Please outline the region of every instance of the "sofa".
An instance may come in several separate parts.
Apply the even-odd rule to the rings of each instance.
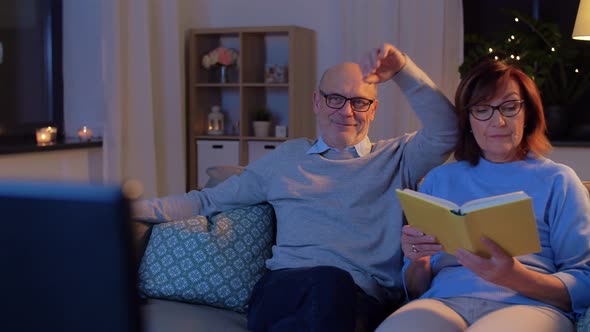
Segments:
[[[219,331],[230,332],[247,331],[247,320],[245,312],[244,301],[247,301],[247,296],[241,299],[241,306],[222,303],[212,298],[208,298],[203,302],[212,304],[186,303],[194,301],[177,300],[170,293],[156,296],[143,296],[141,307],[144,331],[148,332],[177,331]],[[265,235],[257,235],[258,239],[267,237],[265,244],[259,246],[260,251],[252,254],[259,257],[249,257],[257,260],[257,271],[251,271],[251,280],[260,277],[264,267],[259,265],[269,254],[273,239],[269,239],[268,234],[274,235],[274,213],[268,204],[242,208],[237,214],[230,210],[210,219],[219,220],[226,218],[234,218],[253,219],[249,213],[256,210],[259,218],[265,219],[264,227],[270,228]],[[134,220],[133,225],[137,261],[141,263],[139,279],[145,278],[146,255],[156,238],[161,239],[166,237],[160,230],[162,224],[157,224]],[[590,307],[584,316],[576,322],[578,332],[590,332]],[[179,240],[173,240],[167,244],[161,244],[161,247],[166,247],[173,252],[175,243]],[[590,192],[590,181],[583,183]],[[245,286],[250,291],[254,280]],[[164,280],[162,284],[173,283],[175,281]],[[200,220],[205,224],[209,221],[205,219]],[[214,227],[210,220],[209,227]],[[160,233],[154,235],[155,230]],[[214,288],[223,288],[222,285]],[[156,248],[152,251],[162,250]],[[254,220],[246,220],[250,222]]]
[[[274,212],[269,204],[260,204],[223,212],[210,218],[198,216],[187,221],[160,223],[156,223],[134,220],[133,225],[136,259],[138,267],[138,280],[144,332],[181,331],[247,331],[247,321],[245,311],[245,306],[255,282],[261,277],[264,270],[264,261],[270,257],[272,245],[274,241]],[[193,293],[188,296],[183,296],[183,291],[178,289],[166,290],[166,284],[175,284],[178,279],[158,281],[162,270],[154,267],[166,260],[157,256],[167,257],[166,251],[171,255],[178,255],[174,250],[175,246],[182,247],[191,241],[191,237],[197,241],[202,238],[204,242],[196,244],[206,247],[215,242],[221,242],[220,250],[234,251],[239,256],[251,266],[256,268],[238,272],[242,276],[246,275],[247,280],[240,285],[240,289],[233,289],[236,293],[242,289],[248,290],[234,302],[223,301],[228,298],[235,299],[234,294],[208,297],[208,292],[214,291],[230,283],[230,279],[220,280],[218,284],[204,290],[196,286],[192,288]],[[227,230],[218,231],[224,227],[223,221],[229,221],[234,223],[229,227],[240,228],[244,231],[248,228],[260,227],[268,228],[267,232],[260,232],[235,250],[231,243],[238,243],[244,240],[245,235],[230,236],[223,242],[223,236],[228,234]],[[213,257],[209,259],[197,254],[203,265],[214,262]],[[198,228],[187,229],[197,224],[200,219],[204,228],[202,233]],[[198,276],[194,276],[194,284],[198,285],[200,281]],[[187,234],[184,238],[174,239],[174,235],[178,235]],[[167,269],[174,269],[176,264],[171,262]],[[207,278],[216,278],[213,271]],[[226,273],[225,269],[218,269],[220,274]],[[187,272],[186,277],[191,279],[191,274]],[[198,249],[189,251],[198,253]],[[219,251],[213,255],[221,255]],[[247,253],[252,248],[253,252]],[[146,279],[153,282],[145,282]]]

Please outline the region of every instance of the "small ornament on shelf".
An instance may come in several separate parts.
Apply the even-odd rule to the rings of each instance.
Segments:
[[[288,66],[286,65],[270,64],[266,64],[265,69],[265,83],[288,83]]]
[[[236,121],[232,126],[232,135],[239,135],[240,133],[240,125],[239,121]]]
[[[208,135],[222,135],[224,131],[224,116],[221,111],[220,106],[214,105],[211,109],[211,111],[208,116]]]
[[[286,138],[287,136],[287,126],[281,125],[276,125],[275,128],[275,136],[277,137]]]

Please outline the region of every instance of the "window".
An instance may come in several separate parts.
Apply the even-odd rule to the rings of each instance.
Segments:
[[[571,38],[577,12],[579,0],[544,1],[534,0],[513,1],[509,0],[485,1],[468,1],[463,1],[464,17],[464,31],[466,36],[475,34],[486,40],[506,40],[515,34],[517,39],[519,30],[528,28],[522,23],[515,23],[514,16],[508,12],[515,11],[543,22],[556,24],[561,35],[562,52],[569,51],[577,52],[575,63],[576,67],[567,69],[567,73],[572,74],[576,68],[582,73],[590,73],[590,42],[576,41]],[[586,111],[590,98],[590,87],[588,83],[578,85],[583,93],[572,103],[568,103],[574,99],[565,94],[565,85],[551,85],[545,84],[541,89],[548,129],[549,137],[554,145],[587,145],[590,141],[590,112]],[[465,51],[466,57],[477,43],[470,44],[466,37]],[[576,81],[574,75],[566,80],[570,88],[572,82]],[[555,70],[551,72],[552,77],[560,77]],[[566,102],[556,102],[557,98]]]
[[[63,135],[63,101],[61,28],[62,24],[62,0],[1,0],[0,5],[0,111],[0,143],[35,141],[35,128],[51,125],[57,127],[59,135]]]

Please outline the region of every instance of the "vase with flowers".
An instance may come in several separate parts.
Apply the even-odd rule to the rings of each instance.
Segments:
[[[218,67],[220,72],[220,76],[219,83],[225,83],[229,82],[228,75],[228,67],[237,64],[238,58],[238,52],[233,49],[220,46],[211,51],[203,56],[202,63],[204,68],[209,69],[213,67]]]

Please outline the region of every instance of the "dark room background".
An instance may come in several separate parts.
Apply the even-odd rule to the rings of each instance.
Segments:
[[[500,35],[508,36],[510,32],[516,30],[514,16],[505,11],[513,10],[544,22],[551,22],[556,24],[568,48],[574,48],[578,54],[576,64],[581,73],[590,73],[590,41],[573,41],[571,37],[580,0],[562,0],[558,1],[550,0],[496,0],[492,1],[480,0],[463,0],[465,35],[475,34],[487,39],[496,38]],[[549,108],[545,103],[549,137],[554,145],[571,146],[590,144],[590,113],[587,106],[590,102],[590,89],[584,89],[583,96],[571,105],[567,107],[562,107],[554,112],[554,107]],[[469,52],[470,45],[465,44],[465,53]]]

